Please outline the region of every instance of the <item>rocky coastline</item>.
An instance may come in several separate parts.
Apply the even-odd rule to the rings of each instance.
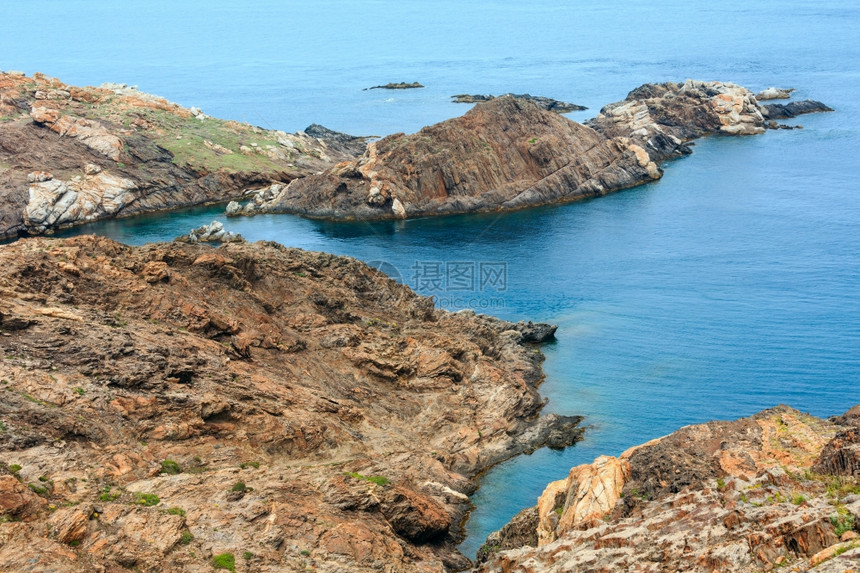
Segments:
[[[554,326],[528,323],[513,324],[467,312],[449,313],[353,259],[285,248],[273,243],[230,243],[217,248],[177,243],[131,248],[100,237],[86,236],[69,239],[28,238],[0,248],[0,341],[4,354],[0,408],[0,568],[9,571],[52,566],[52,571],[183,570],[207,569],[214,555],[248,553],[247,571],[301,570],[309,566],[328,571],[451,571],[467,568],[470,562],[455,550],[477,475],[498,462],[543,446],[564,447],[580,439],[579,418],[539,414],[544,403],[536,390],[543,378],[537,342],[553,337]]]
[[[363,152],[367,141],[311,125],[306,132],[291,134],[209,117],[197,108],[186,108],[122,84],[106,84],[98,88],[69,86],[44,74],[0,73],[0,239],[46,233],[61,228],[97,220],[227,201],[241,195],[244,189],[293,180],[324,169]]]
[[[731,83],[688,81],[684,83],[647,84],[632,91],[624,101],[605,106],[597,117],[582,125],[551,112],[532,100],[508,95],[480,103],[463,116],[424,128],[413,135],[395,134],[369,144],[363,155],[276,189],[263,189],[248,211],[241,204],[232,209],[236,214],[284,213],[335,220],[396,219],[459,213],[503,211],[594,198],[661,178],[660,162],[691,153],[689,141],[708,135],[753,135],[781,126],[774,120],[831,109],[819,102],[760,105],[751,91]]]
[[[522,511],[503,529],[491,535],[479,553],[476,573],[525,573],[575,571],[603,572],[624,571],[670,571],[737,572],[782,570],[836,573],[856,570],[860,562],[860,404],[843,415],[825,421],[782,405],[741,420],[689,426],[667,436],[629,449],[618,457],[605,456],[571,469],[567,478],[549,484],[535,506]]]

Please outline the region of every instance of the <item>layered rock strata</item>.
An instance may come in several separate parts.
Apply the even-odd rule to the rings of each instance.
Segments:
[[[232,554],[238,571],[450,571],[470,565],[455,549],[477,474],[495,463],[546,444],[559,448],[579,440],[578,417],[538,416],[544,403],[536,389],[542,379],[540,351],[525,341],[551,336],[553,329],[530,323],[513,324],[468,312],[448,313],[356,260],[264,243],[211,246],[174,243],[132,248],[102,238],[84,236],[66,240],[35,238],[0,247],[0,417],[0,571],[209,571],[214,556]]]
[[[571,470],[567,478],[549,484],[535,507],[524,511],[502,530],[491,535],[480,554],[478,572],[645,571],[688,571],[729,572],[768,571],[780,566],[788,571],[846,571],[858,564],[860,519],[860,470],[858,464],[858,406],[842,417],[824,421],[782,406],[733,422],[716,422],[683,428],[673,434],[633,448],[616,457],[605,456]]]
[[[166,100],[123,85],[107,84],[99,88],[78,88],[38,73],[31,76],[0,73],[0,238],[42,233],[95,220],[215,202],[226,202],[250,186],[255,188],[277,181],[284,182],[316,172],[364,151],[365,140],[341,135],[316,125],[309,128],[312,133],[289,134],[209,117],[196,108],[187,109]]]
[[[631,92],[625,100],[605,107],[584,126],[559,116],[527,100],[507,95],[479,104],[463,116],[425,128],[413,135],[396,134],[370,144],[362,157],[338,164],[325,172],[294,181],[266,198],[257,196],[253,207],[233,209],[241,215],[261,212],[288,213],[327,219],[390,219],[456,213],[509,210],[596,197],[658,179],[663,175],[658,162],[690,153],[689,141],[709,134],[748,135],[763,133],[767,127],[778,127],[774,119],[788,117],[780,104],[762,106],[748,89],[729,83],[688,81],[684,83],[647,84]],[[819,102],[801,102],[790,109],[794,113],[830,110]]]

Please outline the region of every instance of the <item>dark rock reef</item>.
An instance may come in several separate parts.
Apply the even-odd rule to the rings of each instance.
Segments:
[[[768,571],[780,567],[788,571],[838,572],[852,570],[860,561],[860,526],[859,405],[840,417],[825,421],[781,405],[744,419],[690,426],[627,451],[617,458],[606,456],[572,469],[566,479],[549,484],[535,507],[523,511],[501,530],[491,535],[479,554],[477,572],[533,573],[572,571],[609,572],[629,570],[727,572]]]
[[[544,109],[558,113],[568,113],[574,111],[583,111],[589,108],[582,106],[541,96],[533,96],[529,94],[509,94],[501,96],[507,95],[519,99],[524,99],[535,103]],[[489,101],[497,97],[492,95],[478,95],[460,94],[451,97],[454,103],[477,103]]]
[[[320,174],[309,176],[255,199],[252,212],[291,213],[326,219],[388,219],[457,213],[499,211],[596,197],[658,179],[662,174],[658,162],[690,153],[689,141],[709,134],[752,135],[778,125],[770,116],[785,117],[779,105],[761,106],[750,91],[731,83],[688,81],[684,83],[647,84],[632,91],[624,101],[606,106],[584,126],[542,108],[534,102],[507,95],[478,104],[464,116],[427,127],[412,135],[396,134],[370,144],[363,156],[337,165]],[[795,113],[829,110],[819,102],[801,102],[790,109]]]
[[[424,88],[424,86],[418,82],[413,82],[409,83],[405,82],[393,82],[382,85],[373,86],[369,88],[365,88],[365,91],[375,89],[387,89],[392,90],[411,89]]]
[[[210,571],[213,556],[231,554],[247,571],[362,571],[439,572],[468,568],[469,562],[455,550],[477,475],[495,463],[538,447],[569,445],[580,438],[579,418],[539,415],[544,403],[536,389],[542,380],[540,351],[523,341],[546,337],[553,328],[535,324],[513,324],[468,312],[448,313],[356,260],[264,243],[211,246],[171,243],[132,248],[96,236],[67,239],[30,238],[0,247],[0,437],[0,571]]]
[[[210,118],[194,107],[190,109],[123,85],[107,84],[98,88],[69,86],[56,79],[37,73],[32,77],[0,73],[0,238],[42,233],[95,220],[230,200],[249,187],[257,188],[275,181],[285,182],[316,172],[364,151],[364,140],[335,133],[315,125],[308,129],[315,135],[266,130],[246,124]]]

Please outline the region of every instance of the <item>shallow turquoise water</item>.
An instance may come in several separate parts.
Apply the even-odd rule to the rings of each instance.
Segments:
[[[70,3],[40,1],[6,6],[5,15],[22,25],[0,38],[0,68],[47,72],[71,83],[128,82],[212,114],[294,131],[314,122],[357,134],[403,132],[462,113],[467,107],[447,102],[454,93],[530,92],[589,105],[593,110],[569,115],[581,121],[643,82],[694,78],[731,80],[756,90],[773,85],[798,87],[798,97],[821,99],[837,113],[800,118],[805,129],[745,138],[712,138],[699,142],[692,156],[667,164],[662,181],[598,200],[503,215],[464,216],[377,224],[332,224],[279,215],[227,220],[214,208],[96,224],[78,231],[99,232],[132,244],[168,239],[215,218],[252,240],[264,239],[392,264],[403,281],[437,296],[445,308],[471,307],[512,320],[531,319],[559,323],[558,341],[545,347],[549,411],[585,415],[590,428],[583,442],[563,452],[540,451],[496,467],[482,481],[464,550],[471,555],[486,535],[536,498],[548,481],[563,478],[570,467],[670,432],[682,425],[741,416],[783,402],[818,415],[834,415],[860,401],[860,206],[858,191],[860,60],[860,8],[853,2],[722,3],[708,10],[688,2],[644,3],[475,2],[257,2],[253,8],[225,0],[206,4],[131,1],[108,8],[93,0]],[[361,91],[365,87],[390,81],[422,81],[428,88],[409,92]],[[482,277],[480,270],[504,269],[503,280]],[[34,43],[29,35],[37,26],[44,41]],[[434,269],[444,284],[435,290]]]

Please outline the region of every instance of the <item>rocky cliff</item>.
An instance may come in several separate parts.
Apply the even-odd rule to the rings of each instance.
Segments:
[[[829,420],[818,419],[787,407],[778,407],[734,422],[716,422],[684,428],[670,435],[628,450],[618,457],[602,456],[590,464],[574,467],[565,479],[549,484],[535,507],[521,512],[508,526],[490,536],[480,554],[478,572],[653,571],[753,572],[784,568],[789,571],[840,572],[858,569],[860,558],[860,406],[856,406],[845,415]]]
[[[32,237],[0,248],[0,484],[0,568],[4,571],[211,571],[217,564],[240,571],[440,572],[470,565],[455,549],[477,474],[492,464],[546,444],[560,448],[579,439],[578,418],[540,416],[541,352],[527,341],[551,337],[553,329],[434,309],[433,303],[353,259],[286,248],[270,243],[209,246],[174,243],[132,248],[101,238],[86,236],[65,240]]]
[[[312,126],[313,136],[307,133],[291,134],[208,117],[196,108],[189,109],[123,85],[108,84],[96,89],[69,86],[56,79],[35,73],[33,77],[0,72],[0,238],[39,233],[98,219],[229,200],[240,195],[244,188],[265,186],[275,181],[285,182],[323,169],[364,151],[364,141]]]
[[[383,219],[470,212],[508,210],[599,196],[657,179],[662,175],[658,162],[689,153],[688,141],[710,134],[743,135],[762,133],[768,127],[780,127],[772,118],[792,117],[780,111],[787,106],[762,106],[747,89],[729,83],[688,81],[682,84],[649,84],[632,91],[624,101],[604,107],[598,117],[583,126],[524,99],[505,96],[477,105],[464,116],[425,128],[413,135],[396,134],[369,145],[362,157],[339,164],[321,174],[313,175],[283,186],[263,190],[249,209],[235,204],[231,213],[280,212],[330,219]],[[819,102],[802,102],[789,110],[795,114],[830,110]]]

